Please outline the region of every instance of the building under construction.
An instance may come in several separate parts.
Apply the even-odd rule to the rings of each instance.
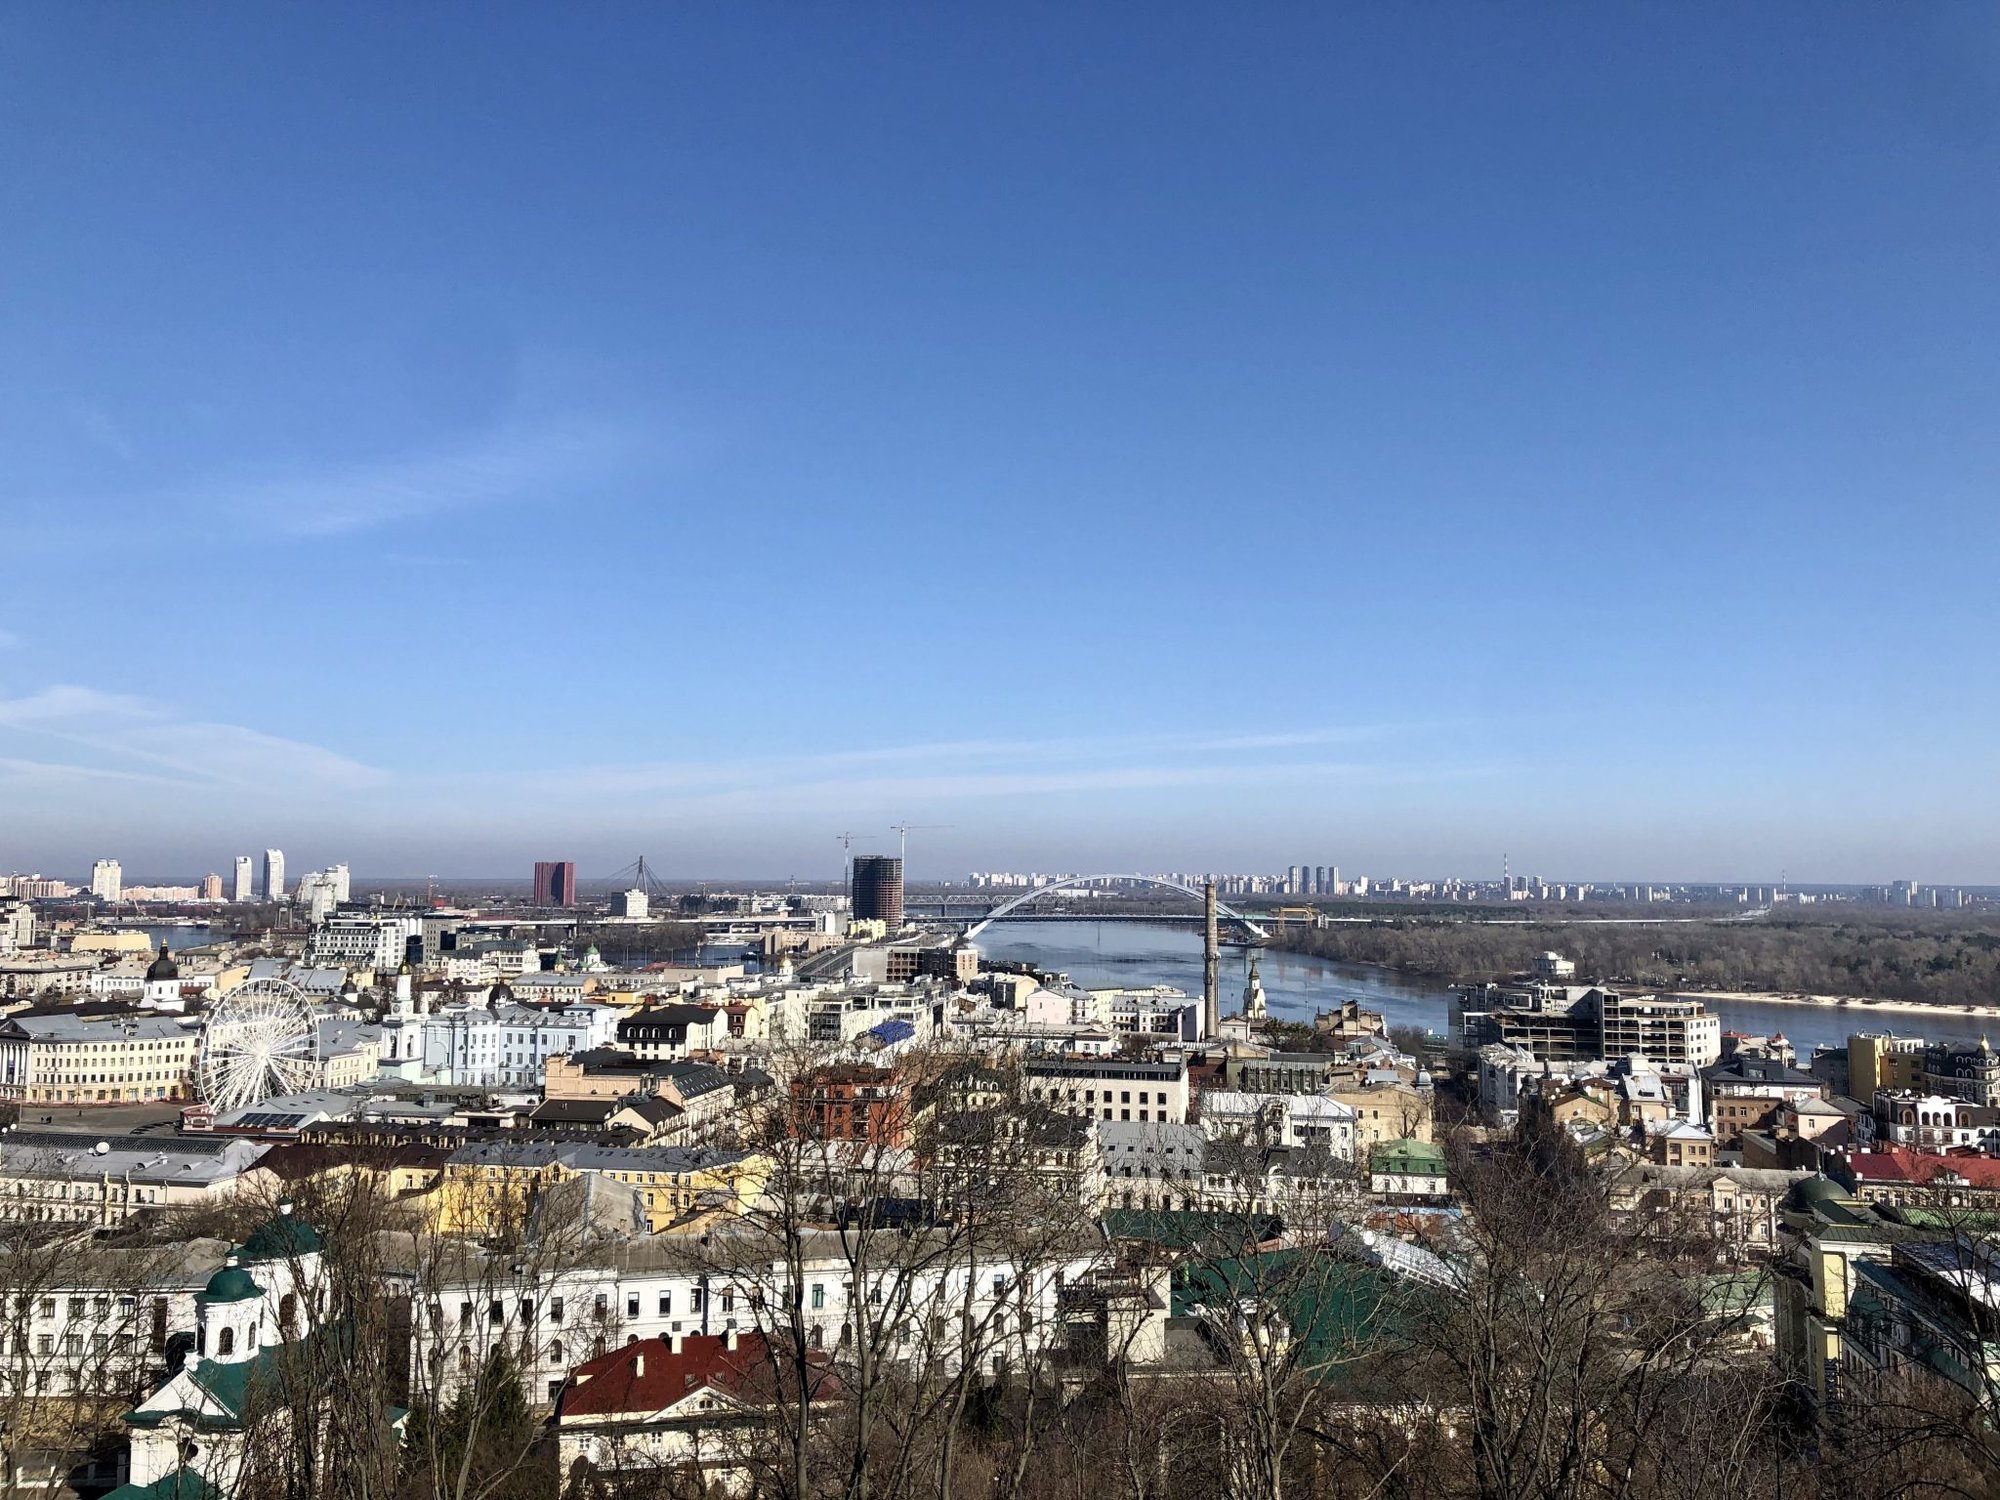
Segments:
[[[852,917],[857,921],[882,921],[892,933],[903,925],[904,896],[902,859],[893,856],[857,855],[853,861],[851,880]]]

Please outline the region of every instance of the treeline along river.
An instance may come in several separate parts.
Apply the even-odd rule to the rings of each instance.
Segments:
[[[1010,922],[998,923],[981,934],[977,944],[988,958],[1031,964],[1043,970],[1063,973],[1086,988],[1170,985],[1198,996],[1202,985],[1200,933],[1136,923]],[[1309,1023],[1316,1012],[1351,998],[1384,1014],[1390,1027],[1412,1026],[1442,1033],[1448,1030],[1452,996],[1443,983],[1370,966],[1345,963],[1272,949],[1260,949],[1258,962],[1272,1016]],[[1977,1041],[1990,1023],[1952,1011],[1883,1010],[1861,1005],[1835,1007],[1708,998],[1708,1007],[1722,1018],[1724,1028],[1755,1034],[1785,1033],[1804,1059],[1815,1045],[1840,1045],[1851,1032],[1891,1030],[1940,1040]],[[1223,1014],[1239,1010],[1247,969],[1245,950],[1225,948],[1221,981]]]

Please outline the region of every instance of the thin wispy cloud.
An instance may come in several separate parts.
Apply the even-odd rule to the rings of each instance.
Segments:
[[[1416,783],[1485,773],[1468,767],[1433,772],[1343,762],[1286,762],[1265,764],[1186,766],[1152,765],[1039,772],[942,774],[794,782],[772,787],[745,787],[690,800],[703,811],[894,801],[919,801],[927,804],[1089,793],[1132,793],[1178,789],[1297,785]]]
[[[569,767],[536,780],[558,779],[564,789],[596,796],[698,790],[740,785],[829,784],[835,780],[864,782],[888,765],[979,767],[985,775],[1002,774],[1012,766],[1058,765],[1129,774],[1163,762],[1189,761],[1204,767],[1214,757],[1342,744],[1383,738],[1399,732],[1400,725],[1330,727],[1250,735],[1178,732],[1055,739],[994,739],[922,742],[786,755]],[[865,777],[839,778],[827,774],[845,769],[867,772]],[[1235,769],[1249,769],[1254,763],[1245,761]]]
[[[452,778],[459,791],[520,801],[528,805],[625,805],[656,812],[677,809],[715,811],[739,804],[748,812],[782,804],[944,803],[954,800],[1286,783],[1372,783],[1483,774],[1466,767],[1433,768],[1406,755],[1378,764],[1352,760],[1274,758],[1274,753],[1384,737],[1395,732],[1391,726],[1344,726],[1253,734],[1172,733],[1049,740],[973,740],[872,747],[807,754],[608,765],[578,765],[541,771]]]
[[[1489,775],[1485,768],[1440,763],[1424,751],[1437,737],[1405,735],[1393,754],[1368,757],[1312,750],[1396,737],[1395,726],[1353,725],[1225,732],[1189,731],[1038,738],[922,741],[783,755],[723,756],[628,765],[557,764],[522,772],[459,770],[460,750],[437,744],[427,764],[380,769],[323,746],[193,714],[157,699],[62,683],[0,700],[0,790],[54,828],[94,816],[162,836],[199,840],[255,811],[260,830],[320,817],[341,851],[356,856],[417,826],[452,841],[492,837],[495,807],[510,809],[504,826],[516,836],[587,838],[590,830],[730,828],[758,833],[858,813],[884,821],[881,809],[930,810],[925,820],[956,823],[963,837],[981,841],[1056,808],[1098,810],[1183,794],[1253,809],[1277,799],[1315,805],[1375,788]]]
[[[53,775],[61,770],[80,777],[150,778],[186,785],[204,785],[260,791],[354,789],[380,786],[385,774],[323,747],[246,727],[188,716],[156,701],[74,685],[56,685],[22,697],[0,698],[0,750],[7,751],[17,774]],[[50,760],[50,752],[68,752],[62,760]],[[12,754],[24,748],[40,752],[25,756]]]
[[[338,535],[389,523],[516,501],[595,480],[615,471],[636,451],[636,441],[630,431],[605,424],[578,421],[525,430],[501,431],[456,449],[307,475],[274,475],[240,480],[213,497],[210,503],[230,517],[281,536],[305,539]]]
[[[17,649],[25,643],[19,634],[0,627],[0,650],[8,650]]]
[[[72,414],[86,439],[94,446],[110,453],[123,460],[130,461],[134,456],[134,448],[123,429],[104,409],[94,406],[76,408]]]
[[[132,771],[118,770],[5,756],[0,756],[0,784],[12,785],[18,788],[40,786],[52,789],[94,783],[114,783],[147,786],[162,789],[182,787],[185,783],[183,778]]]
[[[190,523],[209,522],[208,534],[254,541],[313,541],[431,517],[540,499],[563,499],[637,467],[653,441],[638,424],[576,418],[501,427],[449,445],[376,460],[310,468],[274,464],[228,470],[139,492],[16,498],[31,524],[17,536],[22,546],[56,550],[98,545],[106,519],[116,519],[133,539],[174,541],[189,535]],[[438,554],[405,553],[431,567],[442,564]]]

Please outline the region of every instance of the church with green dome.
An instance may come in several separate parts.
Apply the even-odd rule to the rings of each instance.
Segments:
[[[243,1477],[253,1425],[269,1436],[269,1423],[296,1421],[297,1414],[284,1410],[283,1382],[277,1364],[288,1352],[330,1335],[323,1237],[286,1200],[275,1217],[258,1227],[228,1257],[197,1297],[197,1337],[182,1366],[123,1418],[130,1435],[129,1482],[110,1492],[105,1500],[198,1500],[235,1494]]]

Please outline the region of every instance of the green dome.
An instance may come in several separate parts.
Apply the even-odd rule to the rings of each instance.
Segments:
[[[1794,1206],[1803,1211],[1820,1202],[1845,1199],[1848,1195],[1839,1185],[1822,1177],[1802,1179],[1790,1190]]]
[[[249,1236],[242,1249],[243,1260],[251,1263],[282,1260],[321,1252],[324,1243],[315,1229],[293,1213],[291,1201],[281,1200],[279,1216],[260,1227]]]
[[[254,1280],[238,1265],[238,1257],[233,1253],[226,1258],[224,1266],[210,1279],[199,1299],[207,1303],[230,1303],[262,1298],[262,1291]]]

